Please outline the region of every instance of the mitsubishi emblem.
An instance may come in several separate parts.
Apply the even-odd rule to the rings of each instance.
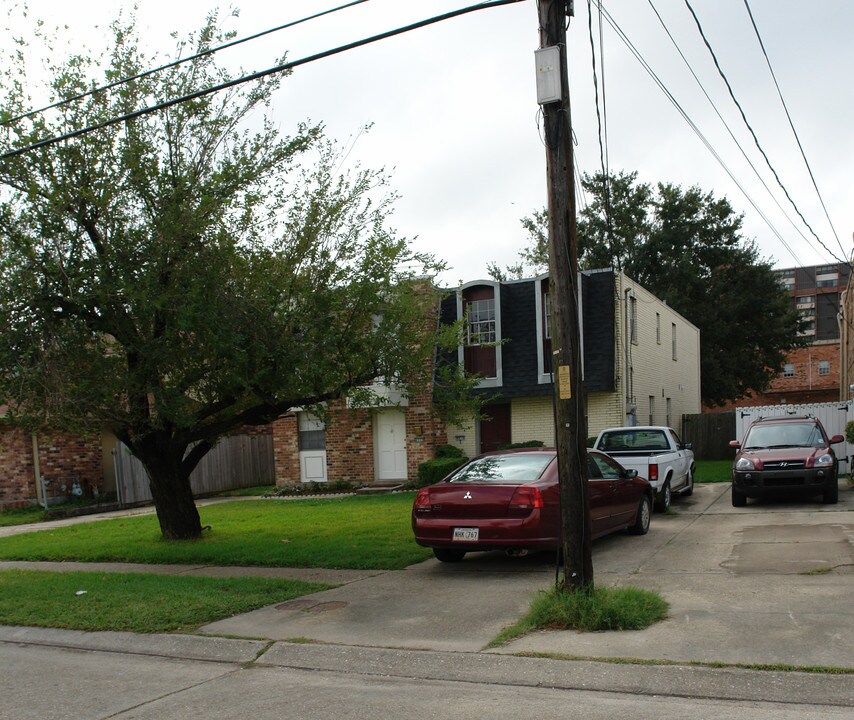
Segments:
[[[471,495],[470,491],[467,491],[463,499],[472,499],[472,495]]]

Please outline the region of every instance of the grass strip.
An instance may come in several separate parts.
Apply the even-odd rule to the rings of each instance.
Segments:
[[[139,633],[188,632],[213,621],[333,587],[326,584],[267,578],[215,578],[122,573],[64,572],[59,573],[21,570],[0,571],[0,624],[98,631],[126,631]]]
[[[730,482],[732,479],[732,460],[699,460],[695,462],[695,482],[700,483],[715,483]]]
[[[42,522],[46,517],[45,510],[39,506],[32,506],[25,508],[12,508],[0,511],[0,527],[12,526]]]
[[[413,492],[365,497],[356,496],[336,499],[267,500],[228,502],[204,506],[199,509],[203,525],[213,526],[197,541],[167,541],[162,538],[156,516],[150,515],[110,519],[0,538],[0,560],[25,560],[103,562],[136,562],[154,564],[202,564],[371,569],[400,569],[430,557],[430,551],[417,545],[412,536],[410,516]]]
[[[643,629],[665,618],[669,607],[666,601],[657,593],[637,588],[619,588],[597,587],[589,592],[563,592],[554,588],[538,593],[526,615],[513,625],[503,630],[487,647],[495,647],[519,636],[535,630],[564,630],[571,629],[590,632],[613,630],[638,630]]]
[[[514,652],[513,656],[579,662],[596,662],[625,665],[664,666],[681,666],[702,667],[714,669],[728,669],[753,670],[767,672],[798,672],[833,675],[854,675],[854,669],[850,668],[834,666],[803,666],[784,663],[732,663],[717,661],[683,661],[660,659],[651,659],[624,657],[602,657],[531,651]]]

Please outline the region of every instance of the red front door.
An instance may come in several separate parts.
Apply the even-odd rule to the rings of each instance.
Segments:
[[[483,411],[490,418],[480,420],[480,453],[497,450],[500,446],[511,443],[511,417],[509,404],[484,406]]]

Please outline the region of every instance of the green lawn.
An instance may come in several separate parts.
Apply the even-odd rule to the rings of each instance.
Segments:
[[[77,572],[61,573],[14,570],[0,572],[0,624],[63,628],[90,631],[106,630],[140,632],[166,632],[191,631],[209,622],[332,587],[324,584],[265,578],[212,578],[140,574]]]
[[[732,460],[699,460],[695,462],[695,482],[707,483],[718,482],[731,482]]]
[[[399,569],[430,557],[430,551],[415,544],[409,522],[413,492],[367,497],[349,497],[336,499],[239,501],[200,507],[202,524],[211,526],[198,541],[167,541],[162,539],[156,517],[151,515],[106,520],[0,538],[0,560],[111,561],[169,564],[259,565],[264,566]]]

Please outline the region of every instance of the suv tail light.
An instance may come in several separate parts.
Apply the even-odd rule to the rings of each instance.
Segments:
[[[651,482],[656,482],[658,479],[658,464],[649,464],[649,476],[647,479]]]
[[[541,492],[537,487],[521,486],[514,493],[510,501],[508,510],[510,514],[517,515],[527,515],[535,509],[543,508],[544,504]]]

